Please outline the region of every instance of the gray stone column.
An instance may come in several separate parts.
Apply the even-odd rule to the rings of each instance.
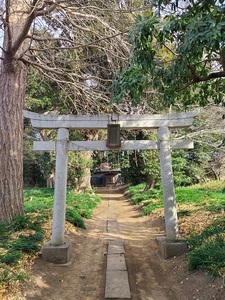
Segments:
[[[159,127],[158,130],[158,135],[159,147],[160,157],[161,175],[163,192],[164,206],[165,223],[166,229],[166,235],[167,239],[172,240],[176,240],[178,237],[178,225],[176,205],[175,195],[174,188],[174,184],[172,166],[172,162],[170,145],[169,136],[169,131],[168,127]]]
[[[55,178],[54,201],[53,219],[51,244],[55,246],[63,245],[64,243],[65,222],[66,202],[67,180],[67,174],[68,152],[68,146],[69,130],[65,128],[59,128],[57,133],[56,152],[56,163]]]

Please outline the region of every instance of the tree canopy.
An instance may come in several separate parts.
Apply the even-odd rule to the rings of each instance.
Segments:
[[[150,99],[157,98],[163,99],[168,106],[177,103],[186,107],[192,104],[197,104],[204,106],[210,102],[224,105],[225,63],[225,42],[224,38],[225,24],[225,5],[224,1],[200,1],[192,0],[186,2],[182,9],[181,5],[185,1],[154,1],[158,9],[148,14],[138,15],[135,25],[130,33],[131,55],[127,63],[127,67],[120,70],[115,79],[113,86],[113,99],[119,101],[124,97],[130,97],[135,103],[139,102],[142,96],[148,91]]]

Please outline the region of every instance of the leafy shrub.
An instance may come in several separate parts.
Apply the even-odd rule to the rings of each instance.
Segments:
[[[79,214],[78,214],[76,210],[68,209],[67,208],[66,215],[66,220],[72,224],[76,226],[84,229],[86,228],[83,220]]]

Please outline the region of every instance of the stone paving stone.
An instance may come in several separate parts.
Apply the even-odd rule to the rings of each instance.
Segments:
[[[107,271],[116,271],[114,270],[126,271],[127,269],[124,254],[115,254],[111,255],[107,255]]]
[[[117,221],[108,220],[107,223],[107,229],[108,233],[115,232],[119,232],[119,225]]]
[[[111,234],[111,240],[108,240],[107,263],[106,275],[105,296],[106,299],[130,299],[131,297],[128,275],[125,258],[124,244],[122,238],[116,237],[115,233],[119,233],[120,229],[119,228],[119,223],[112,217],[108,219],[106,228],[108,233]],[[110,203],[109,208],[109,215],[112,216],[113,212],[112,206],[111,208],[112,203]]]
[[[108,255],[115,254],[123,254],[125,253],[124,248],[124,247],[123,243],[117,243],[119,244],[112,242],[114,243],[109,243],[108,246]]]
[[[107,271],[106,274],[106,281],[105,294],[105,298],[118,298],[129,299],[131,298],[130,289],[128,278],[128,274],[127,271]]]

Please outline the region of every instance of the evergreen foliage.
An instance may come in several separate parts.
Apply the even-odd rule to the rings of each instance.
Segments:
[[[161,6],[163,1],[155,1],[158,7],[161,7],[161,15],[152,12],[147,15],[139,15],[133,28],[130,34],[131,52],[131,56],[127,63],[127,67],[119,71],[112,86],[114,100],[118,101],[127,96],[131,98],[134,103],[138,103],[146,90],[153,88],[156,92],[157,97],[164,100],[164,102],[167,106],[177,103],[182,104],[186,107],[193,104],[197,104],[204,106],[213,100],[215,104],[220,104],[224,105],[225,61],[225,46],[224,42],[225,18],[223,1],[188,1],[191,3],[185,9],[163,10]]]

